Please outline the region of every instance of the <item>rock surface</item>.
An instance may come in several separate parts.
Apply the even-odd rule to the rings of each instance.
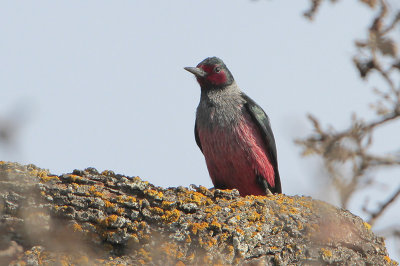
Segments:
[[[375,236],[366,222],[349,212],[307,197],[278,195],[274,196],[254,196],[240,197],[237,191],[212,190],[199,186],[168,188],[156,187],[137,177],[127,177],[110,171],[98,172],[93,167],[58,176],[32,165],[25,166],[14,163],[0,162],[0,265],[8,264],[15,265],[69,264],[86,265],[140,265],[144,264],[157,265],[201,265],[224,264],[281,265],[398,265],[388,255],[382,238]]]

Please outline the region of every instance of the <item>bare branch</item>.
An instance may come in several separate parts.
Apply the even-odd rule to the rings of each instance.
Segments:
[[[368,222],[371,225],[373,225],[376,221],[384,212],[400,195],[400,186],[395,193],[383,204],[380,207],[377,211],[370,213],[371,216]]]
[[[370,186],[374,183],[369,174],[371,170],[381,167],[391,167],[400,165],[400,155],[394,152],[383,155],[378,155],[370,150],[372,145],[372,138],[376,129],[394,122],[400,117],[400,86],[397,86],[400,70],[400,62],[397,56],[397,45],[391,34],[400,25],[400,12],[395,13],[394,19],[388,5],[385,0],[360,0],[372,8],[379,8],[369,27],[365,39],[354,42],[359,52],[352,59],[362,79],[366,79],[372,74],[381,78],[384,82],[383,88],[373,88],[377,98],[376,102],[369,104],[375,111],[377,116],[373,119],[365,121],[353,114],[350,126],[343,130],[337,130],[331,126],[324,128],[318,119],[312,115],[307,115],[313,126],[313,134],[304,139],[298,139],[294,141],[303,148],[302,156],[316,155],[322,158],[324,167],[333,186],[339,197],[341,206],[346,208],[352,197],[357,191]],[[376,212],[369,212],[371,224],[376,222],[391,203],[398,199],[398,193],[389,198]],[[310,20],[314,17],[323,0],[311,0],[311,8],[305,14]]]
[[[322,1],[320,0],[311,0],[311,5],[310,9],[304,12],[303,15],[310,20],[313,20],[314,16],[319,9],[320,5]]]

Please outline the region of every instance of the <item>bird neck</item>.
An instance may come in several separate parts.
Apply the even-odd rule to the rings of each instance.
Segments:
[[[203,90],[202,88],[201,95],[201,101],[207,102],[213,105],[214,106],[221,106],[233,104],[243,101],[241,94],[241,91],[237,85],[235,81],[231,85],[218,88]]]
[[[199,123],[205,127],[211,127],[211,128],[224,126],[231,125],[236,125],[239,121],[241,116],[242,108],[244,101],[241,92],[236,83],[234,83],[222,89],[216,90],[202,91],[199,105],[197,109],[197,118]]]

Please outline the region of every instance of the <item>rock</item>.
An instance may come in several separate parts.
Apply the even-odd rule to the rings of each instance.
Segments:
[[[32,165],[25,166],[14,163],[0,162],[0,264],[22,265],[61,264],[95,265],[114,264],[130,265],[147,264],[153,265],[216,264],[315,265],[325,264],[346,265],[398,265],[388,257],[383,238],[376,236],[363,220],[349,212],[309,197],[279,195],[240,197],[236,190],[210,190],[201,186],[170,188],[157,187],[137,177],[128,177],[109,171],[98,172],[93,167],[58,176]]]

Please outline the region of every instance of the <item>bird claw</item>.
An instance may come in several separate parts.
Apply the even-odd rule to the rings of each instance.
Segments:
[[[273,194],[268,187],[267,189],[266,187],[266,196],[272,196]]]

